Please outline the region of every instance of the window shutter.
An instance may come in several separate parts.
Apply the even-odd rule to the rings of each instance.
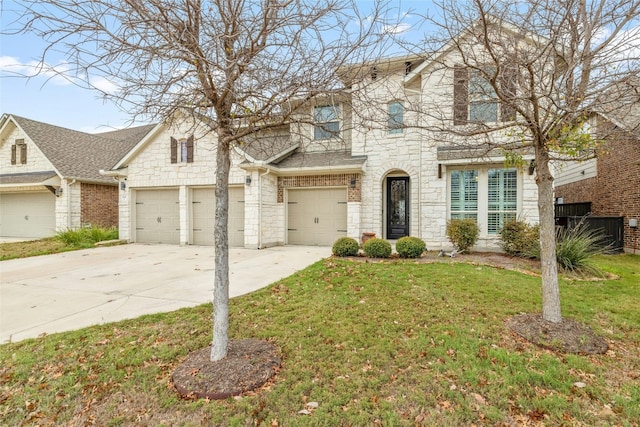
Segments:
[[[508,100],[515,101],[517,93],[517,71],[516,67],[512,65],[508,65],[504,70],[500,77],[500,86],[503,94]],[[500,114],[500,120],[503,122],[513,121],[516,117],[516,111],[513,104],[501,103]]]
[[[17,147],[15,144],[11,146],[11,163],[12,165],[16,165],[16,159]]]
[[[178,143],[176,139],[172,137],[170,138],[171,144],[170,143],[171,149],[171,162],[172,164],[177,163]]]
[[[192,134],[187,140],[187,163],[191,163],[193,162],[194,154],[194,137]]]
[[[21,144],[20,146],[21,156],[20,154],[21,160],[21,164],[26,164],[27,162],[27,145],[25,144]]]
[[[463,125],[467,123],[468,119],[468,70],[462,66],[456,66],[454,69],[454,88],[453,92],[454,100],[454,125]]]

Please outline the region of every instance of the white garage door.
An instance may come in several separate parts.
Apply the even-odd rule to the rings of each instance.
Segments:
[[[196,245],[214,245],[215,198],[215,190],[211,188],[194,188],[192,192],[192,242]],[[244,247],[244,187],[229,187],[229,223],[228,227],[229,239],[229,246],[234,247]]]
[[[47,237],[55,235],[55,197],[50,191],[45,192],[23,193],[6,193],[0,194],[0,236],[7,237],[28,237],[32,238],[43,237]]]
[[[287,210],[288,232],[288,244],[331,246],[338,238],[347,236],[347,189],[301,189],[301,190],[288,190]]]
[[[136,229],[136,242],[143,243],[156,243],[179,244],[180,234],[179,209],[179,194],[178,189],[165,189],[161,190],[140,190],[136,191],[136,203],[135,207]]]

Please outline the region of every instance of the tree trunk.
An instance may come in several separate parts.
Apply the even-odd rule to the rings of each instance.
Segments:
[[[229,261],[228,238],[228,186],[230,166],[230,150],[225,133],[221,131],[218,136],[216,159],[216,179],[215,198],[216,196],[214,243],[215,251],[215,273],[213,303],[213,341],[211,349],[211,361],[220,360],[227,356],[228,342],[229,308]]]
[[[538,191],[538,204],[540,227],[540,236],[542,283],[542,315],[545,320],[557,323],[562,322],[558,278],[558,273],[556,257],[556,244],[553,178],[549,168],[549,156],[545,147],[536,147],[536,167],[537,171],[536,180]]]

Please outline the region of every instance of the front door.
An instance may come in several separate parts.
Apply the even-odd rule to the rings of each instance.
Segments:
[[[387,239],[395,240],[401,237],[409,235],[409,177],[388,177],[387,182]]]

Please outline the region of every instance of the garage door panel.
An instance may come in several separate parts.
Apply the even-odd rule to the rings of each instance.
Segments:
[[[55,235],[55,196],[48,192],[18,193],[8,193],[0,194],[0,235],[4,237],[31,237],[29,238],[49,237]]]
[[[216,204],[215,199],[215,189],[211,188],[194,188],[192,191],[192,243],[198,245],[204,245],[209,246],[214,245],[215,209]],[[244,188],[240,187],[231,187],[229,190],[229,216],[228,227],[229,245],[233,247],[240,247],[244,246]]]
[[[316,189],[288,190],[287,219],[288,243],[293,244],[330,246],[340,237],[347,236],[347,201],[346,189]]]
[[[165,190],[138,190],[136,193],[136,241],[142,243],[156,243],[179,244],[180,229],[179,212],[179,194],[177,189],[167,189]]]

